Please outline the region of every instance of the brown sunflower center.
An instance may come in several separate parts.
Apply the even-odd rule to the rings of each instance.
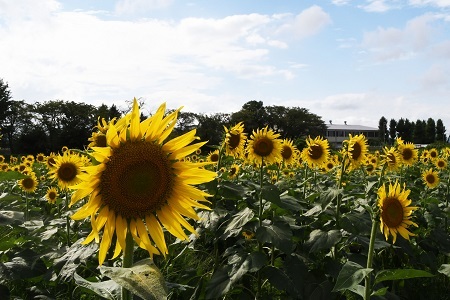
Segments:
[[[31,189],[33,188],[35,183],[33,179],[29,177],[28,178],[24,178],[22,181],[22,186],[26,189]]]
[[[63,182],[70,182],[76,178],[77,174],[77,168],[73,163],[69,162],[66,162],[61,164],[57,171],[58,179]]]
[[[282,149],[281,153],[284,160],[287,160],[291,158],[293,154],[293,152],[291,148],[291,147],[284,145],[282,148]]]
[[[406,161],[410,160],[413,156],[413,153],[411,149],[407,148],[405,148],[402,152],[403,159]]]
[[[435,151],[431,151],[430,153],[430,157],[435,158],[438,156],[437,152]]]
[[[95,138],[95,145],[98,147],[105,147],[107,146],[107,142],[106,135],[99,133],[101,134],[98,134]]]
[[[272,140],[266,137],[263,137],[256,140],[253,146],[254,153],[262,157],[265,157],[270,155],[271,154],[274,147]]]
[[[356,160],[361,156],[362,150],[361,145],[358,143],[354,143],[352,149],[351,148],[350,153],[351,159]]]
[[[211,153],[210,160],[213,162],[217,162],[219,158],[219,155],[217,153],[213,153],[212,155]]]
[[[311,145],[310,145],[308,153],[309,153],[310,158],[316,160],[321,158],[324,152],[323,148],[319,145],[315,144]]]
[[[440,168],[444,168],[446,165],[445,161],[441,160],[439,160],[437,164],[438,167]]]
[[[236,174],[237,170],[237,168],[235,167],[231,167],[229,175],[230,174],[232,176]]]
[[[368,172],[372,172],[374,170],[374,166],[372,164],[368,164],[366,167],[366,169]]]
[[[240,143],[241,138],[239,133],[233,133],[229,132],[228,135],[228,145],[230,149],[234,149],[238,147]]]
[[[50,191],[48,194],[48,198],[51,200],[55,200],[57,195],[56,194],[54,191]]]
[[[171,195],[174,179],[170,162],[160,146],[155,144],[141,141],[143,142],[139,142],[127,143],[114,150],[109,162],[106,163],[106,167],[101,176],[100,189],[103,202],[116,212],[127,218],[134,217],[142,217],[148,213],[153,212],[161,208],[167,201]]]
[[[435,183],[436,179],[434,175],[435,174],[427,174],[426,179],[426,181],[430,184],[431,184]]]
[[[388,162],[389,164],[394,165],[396,164],[396,158],[394,154],[393,153],[389,153],[388,155],[387,153]]]
[[[382,208],[382,218],[384,223],[390,228],[395,228],[401,225],[404,216],[403,207],[401,203],[396,197],[385,198]]]

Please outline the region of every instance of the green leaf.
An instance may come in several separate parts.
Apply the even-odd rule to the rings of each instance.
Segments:
[[[351,290],[356,292],[359,284],[373,269],[368,268],[364,268],[360,265],[351,261],[347,261],[342,268],[339,274],[335,285],[333,289],[333,292],[345,290]]]
[[[221,196],[227,199],[241,199],[243,198],[245,194],[245,190],[243,186],[229,181],[223,181],[218,187],[220,192],[219,192]]]
[[[275,185],[269,184],[271,185],[264,185],[262,189],[262,198],[270,202],[274,202],[275,203],[280,201],[280,193],[278,189]]]
[[[268,225],[264,224],[256,230],[255,236],[259,242],[264,243],[271,243],[277,248],[281,250],[286,253],[291,253],[292,249],[292,232],[290,228],[289,224],[282,222],[276,222]]]
[[[377,273],[375,277],[375,284],[379,283],[383,281],[392,280],[407,279],[421,277],[433,277],[434,275],[422,270],[412,269],[390,269],[386,270],[382,270]]]
[[[15,171],[9,171],[7,172],[0,172],[0,181],[17,180],[23,179],[28,177],[27,176],[22,174],[22,173]]]
[[[0,225],[5,225],[18,224],[22,223],[24,218],[24,214],[23,212],[13,211],[0,211]]]
[[[79,286],[83,287],[91,291],[100,296],[109,300],[121,300],[121,286],[116,283],[115,281],[111,280],[100,282],[91,282],[83,278],[75,272],[74,277],[75,283]]]
[[[450,264],[442,264],[438,270],[438,272],[448,276],[449,278],[450,276]]]
[[[144,259],[134,264],[131,268],[111,267],[100,266],[100,271],[103,275],[110,278],[120,285],[143,299],[154,300],[167,299],[167,292],[164,278],[159,270],[151,259]]]
[[[231,269],[231,266],[224,266],[213,273],[213,274],[206,287],[206,299],[214,299],[220,297],[231,289],[231,280],[228,274]]]
[[[254,213],[252,209],[251,209],[247,207],[246,208],[235,214],[231,219],[224,231],[224,234],[220,237],[224,239],[225,239],[231,236],[236,236],[241,231],[242,227],[246,224],[254,217]]]
[[[309,240],[304,244],[310,247],[310,253],[313,253],[323,249],[328,249],[330,248],[340,241],[342,237],[342,233],[338,230],[323,231],[319,229],[318,229],[311,231],[310,235]]]
[[[272,203],[279,207],[293,212],[297,212],[301,210],[302,208],[298,200],[292,196],[289,195],[287,191],[286,191],[277,198],[272,199]]]
[[[371,295],[372,296],[384,296],[386,293],[388,289],[388,287],[383,287],[377,290],[378,291],[373,291]]]
[[[0,263],[0,278],[6,278],[14,280],[21,280],[36,277],[44,274],[47,270],[46,266],[42,259],[40,254],[37,253],[30,249],[25,249],[16,255],[19,255],[13,258],[9,261],[4,263]]]

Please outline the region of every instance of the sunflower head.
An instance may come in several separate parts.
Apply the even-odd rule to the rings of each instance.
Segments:
[[[439,170],[443,170],[447,168],[448,164],[446,159],[442,158],[440,158],[436,160],[435,165]]]
[[[36,176],[33,172],[29,172],[27,175],[27,177],[20,180],[19,181],[19,186],[24,192],[29,193],[34,193],[36,190],[38,185],[38,181]]]
[[[281,161],[282,157],[281,151],[282,147],[281,141],[279,138],[279,134],[270,129],[269,130],[267,126],[262,129],[258,129],[252,133],[247,145],[246,151],[248,154],[248,160],[254,162],[258,167],[262,164],[273,164]]]
[[[89,195],[89,200],[72,217],[75,221],[91,217],[92,230],[83,243],[87,244],[94,240],[100,243],[99,252],[99,263],[103,264],[111,244],[116,244],[113,258],[118,256],[126,247],[125,237],[130,234],[136,243],[148,252],[151,257],[155,254],[168,254],[168,248],[165,241],[165,231],[182,240],[188,239],[185,229],[192,233],[197,232],[185,218],[199,219],[194,208],[209,209],[204,203],[209,195],[193,186],[213,180],[217,174],[204,168],[208,163],[190,162],[185,159],[203,146],[206,142],[191,143],[197,140],[195,129],[166,142],[176,124],[178,112],[181,108],[166,115],[166,105],[162,104],[152,116],[142,121],[140,119],[140,110],[136,99],[134,99],[132,111],[116,122],[109,122],[105,133],[106,139],[106,147],[93,147],[91,154],[99,164],[82,167],[83,173],[79,176],[80,182],[70,188],[75,189],[71,201],[71,206]]]
[[[57,191],[56,187],[51,187],[49,188],[48,188],[45,196],[49,204],[55,204],[58,196],[58,189]]]
[[[328,159],[329,155],[329,144],[327,139],[323,139],[323,138],[319,136],[315,138],[308,137],[306,140],[307,147],[302,150],[301,156],[303,161],[307,162],[308,166],[312,168],[316,167],[320,168]]]
[[[236,178],[240,170],[240,166],[237,164],[232,164],[230,168],[229,169],[228,174],[230,178]]]
[[[428,188],[432,189],[438,186],[440,181],[438,174],[438,172],[433,170],[433,168],[430,168],[422,173],[422,177],[424,181],[424,182]]]
[[[244,133],[244,126],[243,122],[239,122],[239,123],[229,129],[224,126],[225,132],[225,147],[226,155],[232,156],[236,158],[243,157],[244,153],[244,148],[247,138],[246,133]]]
[[[401,160],[404,165],[412,166],[413,165],[417,162],[418,158],[418,151],[415,147],[413,143],[407,142],[409,143],[405,143],[399,144],[397,148],[400,155]]]
[[[349,159],[349,160],[353,167],[357,167],[365,160],[368,150],[368,145],[367,140],[363,134],[361,134],[353,136],[350,134],[349,136],[349,140],[346,140],[346,153]]]
[[[402,189],[399,183],[395,182],[394,184],[390,183],[387,189],[385,184],[378,189],[378,206],[380,210],[380,229],[387,241],[390,234],[393,236],[393,243],[396,243],[397,234],[399,234],[408,241],[410,236],[414,236],[415,235],[406,229],[411,225],[418,226],[410,220],[412,212],[418,207],[410,207],[411,201],[408,197],[410,193],[410,190],[406,190],[404,186]]]
[[[281,151],[281,155],[283,160],[285,164],[290,165],[291,165],[297,161],[298,151],[297,147],[293,144],[292,140],[288,139],[283,139],[282,142]]]
[[[218,151],[217,149],[209,153],[207,157],[207,161],[211,162],[216,163],[219,161],[219,149]]]
[[[62,190],[66,190],[71,186],[77,184],[80,180],[78,176],[81,174],[81,167],[84,167],[83,161],[78,154],[71,154],[70,151],[65,151],[62,155],[58,155],[54,157],[55,163],[49,173],[49,178],[57,181],[59,186]]]
[[[401,165],[401,158],[400,154],[396,148],[394,147],[384,147],[383,152],[384,150],[384,154],[382,156],[382,164],[386,166],[388,170],[393,171],[394,171],[398,170]]]

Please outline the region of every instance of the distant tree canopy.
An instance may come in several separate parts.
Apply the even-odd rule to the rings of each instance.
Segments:
[[[409,121],[407,118],[400,118],[399,120],[391,119],[389,123],[389,129],[387,135],[387,128],[382,125],[388,123],[384,116],[380,118],[379,125],[380,138],[385,140],[385,143],[389,143],[393,144],[396,138],[400,138],[407,142],[412,142],[416,144],[430,144],[436,142],[447,142],[446,130],[441,119],[439,119],[435,122],[433,118],[428,118],[427,121],[418,119],[414,122]]]

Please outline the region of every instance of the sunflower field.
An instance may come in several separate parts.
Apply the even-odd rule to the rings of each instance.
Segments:
[[[375,150],[370,149],[364,135],[349,136],[340,149],[332,149],[323,137],[307,137],[303,150],[268,126],[248,133],[243,122],[224,129],[222,144],[212,147],[197,139],[195,129],[179,136],[172,136],[179,110],[167,113],[165,103],[149,118],[141,120],[140,109],[135,99],[132,111],[119,119],[99,121],[86,149],[62,149],[58,153],[0,157],[0,299],[332,299],[450,299],[450,166],[450,147],[438,145],[416,150],[413,144],[397,139],[394,144]]]

